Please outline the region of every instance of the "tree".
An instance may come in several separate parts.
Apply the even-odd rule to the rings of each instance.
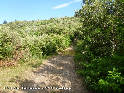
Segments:
[[[4,20],[3,24],[7,24],[7,22],[8,21]]]
[[[79,41],[77,43],[77,47],[80,58],[79,62],[80,69],[79,73],[85,77],[85,80],[88,85],[91,89],[94,89],[94,93],[124,93],[124,88],[123,90],[124,83],[120,83],[123,82],[124,70],[124,22],[124,0],[91,0],[92,2],[88,3],[89,0],[84,0],[87,1],[78,12],[76,12],[75,16],[79,18],[82,24],[82,28],[79,28],[79,31],[83,33],[79,33],[80,39],[78,36]],[[116,81],[115,79],[116,75],[119,77]],[[113,74],[110,75],[111,71]],[[80,61],[80,60],[84,60],[82,61]]]
[[[85,3],[85,5],[77,12],[75,14],[76,17],[80,17],[80,18],[82,25],[81,31],[83,32],[82,36],[89,46],[89,49],[93,52],[91,53],[95,53],[95,55],[104,56],[113,55],[116,50],[119,49],[120,43],[118,43],[123,41],[119,39],[122,39],[123,35],[122,30],[123,29],[119,30],[121,24],[121,29],[124,24],[122,20],[124,19],[123,16],[124,16],[123,12],[124,8],[124,4],[118,1],[119,0],[112,1],[114,0],[96,0],[93,2],[94,0],[84,0],[88,2],[90,1],[90,3]],[[107,50],[110,49],[109,51]],[[123,45],[122,43],[121,45]]]

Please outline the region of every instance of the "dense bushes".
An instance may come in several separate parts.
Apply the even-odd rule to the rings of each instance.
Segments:
[[[8,37],[7,34],[8,33],[0,33],[0,59],[4,59],[8,57],[12,57],[14,47],[13,46],[11,42],[12,42],[12,38]]]
[[[66,37],[63,35],[58,35],[52,34],[50,35],[44,34],[41,36],[26,37],[25,38],[24,47],[30,48],[29,49],[32,54],[32,55],[36,55],[38,54],[43,55],[41,54],[45,55],[49,55],[49,54],[57,52],[64,49],[70,45],[70,39]]]
[[[91,52],[84,53],[80,51],[82,51],[81,47],[82,49],[82,45],[81,42],[79,46],[79,43],[78,43],[76,51],[77,52],[75,56],[75,60],[79,68],[77,71],[77,73],[81,74],[81,76],[82,74],[84,78],[85,76],[85,81],[89,88],[94,90],[95,92],[100,93],[118,93],[123,91],[124,78],[123,77],[124,71],[123,73],[124,69],[124,56],[121,56],[115,55],[111,57],[110,56],[106,57],[102,57],[98,58],[96,57],[92,54],[89,53]]]
[[[0,26],[0,60],[2,60],[8,58],[13,58],[16,52],[16,51],[20,51],[23,50],[27,52],[28,56],[29,58],[29,55],[33,57],[33,58],[37,58],[42,59],[43,56],[47,56],[54,53],[61,51],[69,46],[74,39],[74,35],[73,35],[76,30],[76,28],[79,28],[79,19],[74,17],[67,17],[63,18],[57,19],[53,18],[49,19],[51,20],[26,21],[19,21],[11,22],[7,24],[4,24]],[[27,55],[23,55],[26,57]]]
[[[75,60],[78,65],[81,68],[78,70],[78,74],[79,73],[85,77],[85,80],[90,89],[92,89],[96,92],[101,93],[123,93],[124,91],[124,72],[123,74],[124,61],[124,17],[123,19],[124,13],[124,3],[117,0],[106,0],[100,1],[102,0],[97,0],[89,2],[86,0],[87,1],[83,7],[78,12],[77,11],[75,16],[79,17],[81,22],[82,22],[82,27],[78,30],[80,30],[80,34],[78,31],[78,40],[76,45],[76,49],[77,55],[75,55]]]

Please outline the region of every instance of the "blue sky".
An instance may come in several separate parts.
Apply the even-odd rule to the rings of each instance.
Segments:
[[[4,20],[7,20],[8,22],[13,21],[16,19],[17,20],[32,20],[43,19],[47,19],[55,17],[56,17],[73,16],[74,14],[74,10],[77,10],[81,8],[81,0],[1,0],[0,3],[0,23],[3,23]]]

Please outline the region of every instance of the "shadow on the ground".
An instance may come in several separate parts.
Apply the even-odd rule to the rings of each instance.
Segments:
[[[16,78],[11,80],[14,80],[9,82],[14,82],[16,82],[14,81],[19,82],[18,83],[21,88],[23,87],[24,88],[20,90],[21,92],[22,93],[88,93],[85,89],[84,85],[82,85],[82,83],[79,77],[77,77],[74,67],[74,63],[73,58],[72,56],[66,56],[58,55],[58,56],[48,59],[49,60],[45,63],[40,66],[42,67],[40,67],[35,71],[33,71],[33,74],[37,77],[32,79],[32,75],[31,77],[30,75],[31,79],[29,79],[21,80],[21,77],[14,77]],[[67,89],[68,90],[60,89],[61,90],[56,89],[52,90],[54,89],[49,89],[48,87],[60,88],[64,87],[71,88],[71,90]],[[36,82],[35,78],[39,77],[39,81],[37,82]],[[45,77],[46,80],[44,80],[43,81],[42,76]],[[31,88],[33,89],[29,89],[29,87]],[[26,88],[28,89],[25,89]]]
[[[16,82],[20,83],[19,84],[19,88],[18,86],[19,90],[16,90],[11,93],[74,93],[69,91],[70,90],[59,90],[54,88],[59,88],[61,87],[57,85],[53,85],[41,86],[46,84],[44,82],[36,83],[32,80],[25,79],[24,81],[22,80],[21,82],[20,77],[18,77],[20,78],[16,77]],[[9,93],[7,92],[1,91],[3,92],[0,92],[1,93]],[[53,88],[55,89],[52,89]]]
[[[0,91],[0,93],[6,93],[8,92],[2,91]]]

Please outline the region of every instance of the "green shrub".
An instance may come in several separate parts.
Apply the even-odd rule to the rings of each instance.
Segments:
[[[124,20],[123,15],[124,17],[124,12],[122,12],[124,9],[124,3],[123,3],[118,0],[102,0],[104,1],[98,0],[91,0],[89,3],[89,0],[85,0],[86,2],[78,12],[76,12],[75,16],[79,18],[82,23],[82,27],[78,29],[78,31],[74,34],[77,35],[76,50],[75,60],[77,65],[79,67],[77,72],[83,76],[84,78],[85,76],[85,81],[89,88],[91,88],[96,93],[122,93],[124,92],[123,87],[124,85],[120,82],[123,82],[124,74],[124,25]]]
[[[26,53],[33,57],[36,58],[42,59],[43,56],[47,56],[58,52],[63,50],[69,46],[73,41],[74,37],[74,33],[76,30],[76,28],[79,28],[79,19],[74,17],[67,17],[63,18],[53,18],[49,20],[28,21],[17,21],[6,24],[0,26],[0,59],[5,59],[8,57],[13,57],[13,56],[16,51],[26,50],[30,53]],[[25,56],[27,56],[26,54]]]
[[[63,35],[58,35],[52,34],[50,35],[44,34],[41,36],[36,36],[34,35],[33,37],[29,36],[26,37],[24,41],[24,45],[22,46],[29,48],[30,51],[32,55],[38,55],[36,56],[40,55],[38,56],[45,55],[49,55],[53,53],[55,53],[66,48],[70,45],[70,39],[66,37]]]
[[[0,60],[3,59],[10,57],[12,57],[14,51],[14,47],[12,42],[12,38],[7,35],[7,33],[4,33],[0,32]]]

